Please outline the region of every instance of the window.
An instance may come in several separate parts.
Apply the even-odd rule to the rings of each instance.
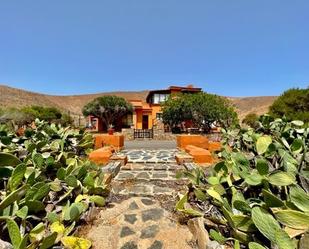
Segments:
[[[156,113],[156,119],[158,120],[162,120],[163,118],[163,114],[161,113]]]
[[[153,104],[159,104],[167,100],[169,96],[169,94],[154,94],[153,97]]]
[[[160,95],[158,94],[154,94],[153,99],[153,103],[155,104],[159,104],[160,102]]]

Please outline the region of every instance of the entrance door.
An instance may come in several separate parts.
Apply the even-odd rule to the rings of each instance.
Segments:
[[[142,124],[142,129],[148,129],[149,128],[148,124],[149,125],[148,115],[143,115]]]

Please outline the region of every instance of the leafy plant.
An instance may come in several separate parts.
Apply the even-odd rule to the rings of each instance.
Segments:
[[[14,249],[33,248],[50,248],[54,245],[61,244],[70,248],[88,248],[92,245],[89,241],[72,236],[77,226],[87,218],[87,212],[91,208],[105,205],[105,197],[108,192],[108,187],[104,181],[104,176],[100,169],[87,159],[87,155],[93,148],[93,139],[91,135],[81,130],[76,130],[58,125],[35,120],[35,128],[26,130],[24,137],[2,130],[0,136],[0,239],[10,242]],[[81,247],[75,246],[80,244]]]
[[[297,88],[293,88],[286,91],[274,101],[274,103],[269,107],[270,114],[276,117],[280,117],[285,116],[290,120],[295,120],[295,119],[304,121],[305,122],[309,122],[309,87],[308,87],[304,89]]]
[[[242,247],[257,248],[297,248],[306,239],[309,228],[309,154],[307,150],[309,143],[309,129],[300,121],[287,122],[286,120],[278,119],[273,120],[270,116],[263,116],[257,130],[250,129],[229,130],[224,132],[224,147],[218,155],[221,159],[207,174],[200,169],[184,173],[190,180],[187,200],[196,212],[200,212],[204,216],[211,231],[210,236],[221,244],[232,242],[236,248],[239,242]],[[178,205],[176,209],[185,213]],[[183,200],[182,207],[187,206]]]

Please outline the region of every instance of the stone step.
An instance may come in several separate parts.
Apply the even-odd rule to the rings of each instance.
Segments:
[[[127,158],[128,162],[135,163],[175,163],[176,161],[175,156],[177,152],[177,150],[150,150],[136,149],[134,150],[124,150],[118,153],[117,155],[123,155],[127,156]]]
[[[159,186],[154,184],[148,183],[138,182],[132,185],[126,184],[125,189],[123,186],[114,184],[113,188],[112,189],[113,194],[127,196],[140,196],[149,197],[157,195],[173,195],[176,193],[174,189],[170,187],[166,186]]]
[[[176,164],[167,164],[163,163],[157,164],[152,164],[148,163],[146,164],[132,163],[128,163],[120,168],[122,169],[120,170],[138,170],[145,171],[150,170],[148,171],[156,170],[154,171],[160,170],[169,171],[173,171],[185,169],[181,166]]]
[[[160,159],[156,158],[146,159],[133,159],[129,158],[128,161],[130,163],[142,163],[140,164],[146,163],[144,164],[151,163],[176,163],[176,159],[175,158],[171,159]]]
[[[140,180],[149,181],[154,180],[169,181],[173,181],[177,180],[176,177],[176,173],[172,171],[164,170],[154,170],[150,171],[138,170],[121,170],[115,178],[114,180],[117,181],[136,180],[134,181]]]

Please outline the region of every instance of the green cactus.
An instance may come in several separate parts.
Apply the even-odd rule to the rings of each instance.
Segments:
[[[22,163],[20,160],[20,159],[13,155],[9,153],[0,152],[0,167],[5,166],[16,166]]]
[[[23,249],[46,249],[60,243],[61,237],[67,236],[75,230],[77,221],[89,207],[89,203],[98,206],[102,206],[106,203],[102,193],[106,194],[106,187],[102,182],[102,177],[99,167],[89,162],[84,156],[87,150],[93,147],[93,135],[53,124],[50,125],[43,121],[35,120],[36,128],[27,130],[25,137],[18,137],[7,132],[0,132],[0,139],[6,146],[0,147],[0,186],[5,186],[5,189],[0,189],[1,193],[5,193],[0,198],[0,231],[8,231],[0,235],[0,239],[7,240],[4,235],[9,233],[9,239],[14,248]],[[57,222],[66,224],[63,234],[58,238],[57,232],[50,230],[50,225]],[[82,195],[92,191],[95,195],[90,196]],[[61,214],[57,213],[60,207],[62,208]],[[85,197],[77,198],[80,194]],[[66,201],[67,205],[63,206]]]
[[[24,195],[25,197],[26,192],[28,188],[28,185],[23,185],[18,189],[14,191],[7,196],[1,201],[0,206],[0,211],[4,209],[12,204],[16,201],[19,201]]]

